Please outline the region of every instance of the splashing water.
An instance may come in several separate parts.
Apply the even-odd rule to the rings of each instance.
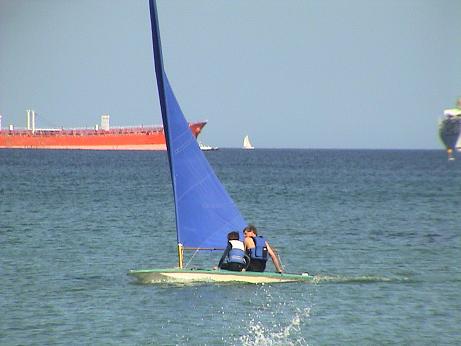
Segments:
[[[260,321],[251,320],[249,324],[249,334],[241,336],[239,340],[241,344],[246,346],[287,345],[307,345],[306,340],[301,336],[299,334],[301,330],[300,326],[302,321],[310,316],[310,308],[306,308],[298,311],[293,317],[289,324],[281,327],[280,325],[277,326],[267,327]],[[280,327],[279,331],[273,331],[274,327]]]

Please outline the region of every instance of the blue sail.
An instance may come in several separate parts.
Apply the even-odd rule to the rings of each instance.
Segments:
[[[186,248],[207,249],[221,249],[225,247],[227,242],[227,233],[231,231],[241,231],[246,224],[238,209],[215,174],[192,133],[177,101],[164,70],[158,21],[155,0],[150,0],[150,7],[154,61],[163,123],[165,132],[174,197],[176,216],[177,242]]]

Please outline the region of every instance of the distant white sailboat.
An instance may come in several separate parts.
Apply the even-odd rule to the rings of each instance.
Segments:
[[[254,147],[251,143],[248,135],[246,135],[243,141],[243,148],[249,150],[254,149]]]

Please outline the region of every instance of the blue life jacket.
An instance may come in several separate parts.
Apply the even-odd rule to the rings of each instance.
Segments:
[[[250,259],[255,259],[265,261],[267,261],[268,256],[268,252],[266,244],[266,239],[261,236],[252,237],[252,238],[255,244],[255,247],[249,250],[249,253]]]
[[[246,264],[245,258],[245,254],[243,242],[236,240],[232,240],[228,242],[232,247],[227,256],[225,260],[226,263],[235,263]]]

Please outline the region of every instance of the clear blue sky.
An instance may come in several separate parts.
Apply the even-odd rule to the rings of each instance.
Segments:
[[[166,71],[188,120],[208,119],[209,123],[202,134],[202,142],[223,147],[240,147],[244,134],[249,134],[255,147],[280,148],[442,148],[437,136],[437,122],[444,108],[451,107],[461,92],[461,0],[452,0],[158,0],[158,6]],[[154,78],[147,0],[0,0],[0,112],[3,116],[3,125],[25,126],[25,109],[32,108],[39,112],[38,127],[68,127],[95,126],[103,113],[110,113],[112,125],[160,124],[161,120]]]

